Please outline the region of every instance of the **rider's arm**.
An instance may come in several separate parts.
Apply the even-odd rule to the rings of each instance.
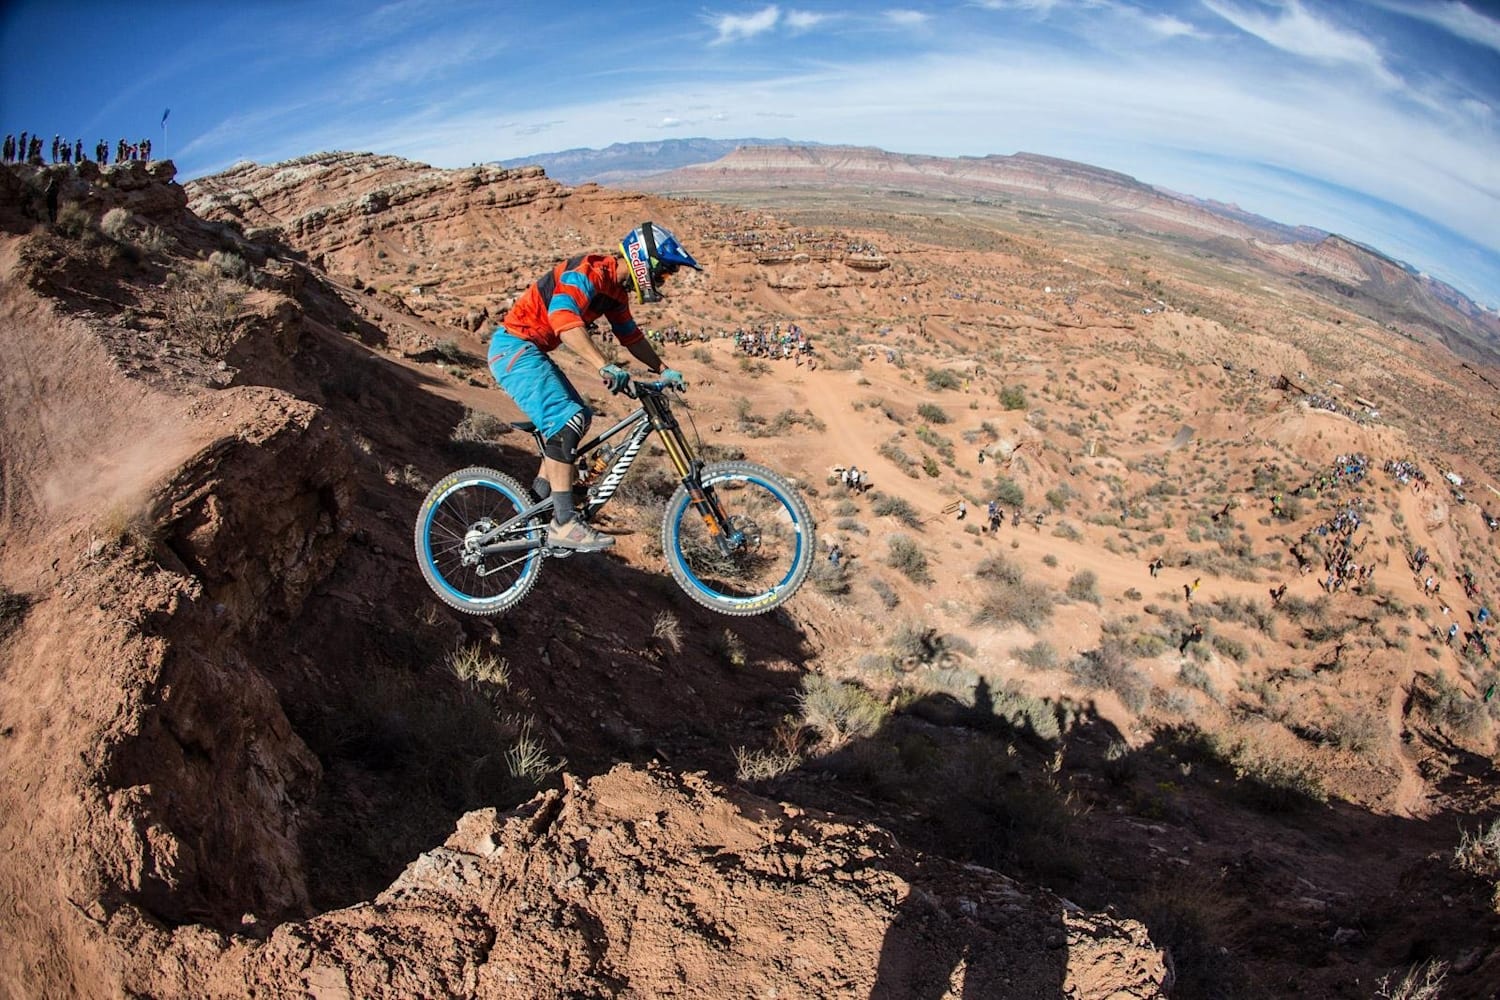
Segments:
[[[627,345],[627,348],[635,358],[650,369],[654,374],[659,374],[665,366],[662,360],[648,340],[643,339]]]
[[[607,365],[608,361],[589,335],[586,327],[578,326],[559,332],[562,343],[575,353],[584,358],[592,368],[596,370]]]

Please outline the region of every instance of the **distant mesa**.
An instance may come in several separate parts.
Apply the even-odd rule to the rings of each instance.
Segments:
[[[686,139],[613,145],[603,150],[578,149],[503,162],[541,166],[549,176],[570,184],[589,181],[655,193],[706,197],[789,191],[875,191],[902,199],[939,199],[999,210],[1036,212],[1089,225],[1139,231],[1188,243],[1208,257],[1269,270],[1322,295],[1333,295],[1386,328],[1413,339],[1438,342],[1461,357],[1486,364],[1500,363],[1500,313],[1480,307],[1458,290],[1357,241],[1309,227],[1282,224],[1226,204],[1158,188],[1121,173],[1081,163],[1030,153],[950,158],[890,152],[876,148],[753,139],[720,140]],[[846,259],[851,267],[880,267]]]

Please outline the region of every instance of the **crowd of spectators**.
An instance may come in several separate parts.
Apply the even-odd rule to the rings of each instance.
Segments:
[[[1403,485],[1411,485],[1414,492],[1420,492],[1427,487],[1427,479],[1423,471],[1414,461],[1406,460],[1388,460],[1383,467],[1385,471]]]
[[[816,367],[812,342],[805,332],[795,323],[788,323],[785,328],[778,322],[769,326],[757,325],[748,329],[740,328],[735,330],[733,336],[736,349],[751,357],[775,359],[793,359],[799,366],[805,362],[811,367]]]
[[[40,135],[23,131],[18,136],[13,133],[6,135],[0,148],[4,163],[26,163],[34,165],[83,163],[88,158],[81,137],[70,142],[55,134],[50,145],[50,161],[44,159],[45,146]],[[132,143],[120,138],[113,151],[117,163],[132,160],[149,160],[151,156],[151,142],[149,138]],[[103,165],[110,163],[110,145],[101,138],[93,147],[93,161]]]
[[[725,229],[712,232],[711,237],[732,246],[764,253],[793,253],[800,252],[873,256],[881,252],[874,243],[840,234],[801,229],[777,230],[769,229]]]

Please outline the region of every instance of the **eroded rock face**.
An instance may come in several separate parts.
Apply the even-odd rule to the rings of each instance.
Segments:
[[[162,944],[154,968],[136,960],[126,986],[165,997],[233,995],[242,990],[362,997],[457,996],[512,998],[547,996],[1007,996],[1146,997],[1165,995],[1166,965],[1137,922],[1090,913],[989,870],[912,856],[882,830],[715,787],[699,776],[622,766],[605,775],[548,792],[507,816],[488,810],[464,815],[448,842],[422,855],[373,903],[278,928],[263,945],[181,934]],[[164,981],[157,969],[180,970]]]
[[[233,219],[250,229],[272,227],[296,246],[313,254],[331,254],[380,230],[400,229],[414,224],[464,216],[472,211],[514,208],[540,199],[565,197],[565,191],[536,167],[509,169],[486,165],[459,171],[442,170],[393,157],[359,153],[326,153],[271,165],[243,164],[221,174],[194,182],[190,208],[202,218]]]

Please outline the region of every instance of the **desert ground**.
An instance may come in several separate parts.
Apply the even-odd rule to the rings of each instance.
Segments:
[[[0,651],[0,982],[9,996],[1495,997],[1500,989],[1500,793],[1494,784],[1500,680],[1494,657],[1497,372],[1262,268],[1031,207],[755,194],[671,198],[552,182],[538,169],[438,170],[389,157],[330,152],[177,184],[170,163],[68,168],[55,222],[37,199],[49,168],[0,172]],[[743,455],[795,479],[814,510],[820,549],[812,578],[789,604],[765,617],[724,618],[688,601],[663,569],[658,523],[673,482],[659,449],[641,464],[600,525],[619,541],[612,553],[549,562],[530,598],[506,615],[476,619],[448,609],[425,588],[412,555],[412,523],[426,489],[449,470],[479,463],[531,481],[535,451],[484,365],[487,335],[517,294],[559,258],[607,248],[645,217],[669,226],[704,264],[636,314],[689,385],[680,408],[704,455]],[[812,354],[755,357],[734,335],[796,326]],[[560,360],[602,415],[625,412],[573,358]],[[852,464],[868,478],[856,492],[838,474]]]

